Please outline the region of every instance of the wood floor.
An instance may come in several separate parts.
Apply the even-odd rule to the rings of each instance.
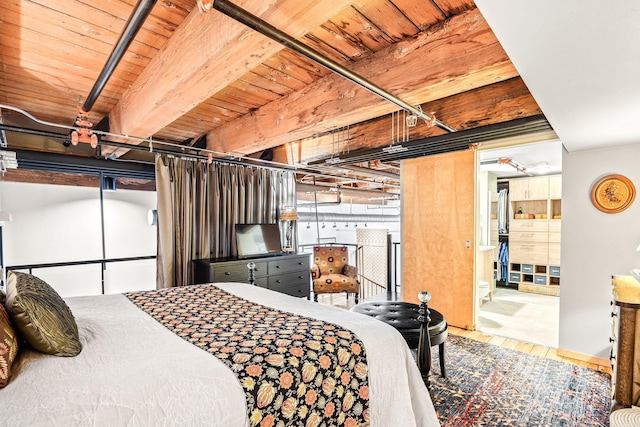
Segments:
[[[587,368],[611,374],[612,369],[610,364],[593,363],[571,358],[560,356],[555,348],[546,347],[503,337],[487,335],[477,331],[470,331],[451,326],[449,326],[448,330],[450,334],[456,335],[510,349],[570,363]],[[348,299],[346,299],[344,294],[322,294],[318,296],[318,302],[322,304],[331,305],[345,309],[350,309],[355,303],[353,296]]]
[[[450,326],[448,330],[450,334],[456,335],[479,341],[485,342],[502,347],[511,349],[544,357],[551,359],[562,361],[599,371],[611,374],[612,370],[611,365],[602,365],[598,363],[593,363],[561,356],[557,354],[557,349],[533,344],[503,337],[486,335],[477,331],[470,331]]]

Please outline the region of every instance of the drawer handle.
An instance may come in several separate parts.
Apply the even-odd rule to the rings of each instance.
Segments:
[[[231,275],[231,272],[230,272],[226,271],[228,272],[223,273],[227,276]]]
[[[304,265],[304,263],[302,262],[298,262],[298,265]]]
[[[276,265],[276,268],[279,269],[280,267],[280,265]]]
[[[303,279],[305,277],[301,275],[297,277],[300,279]]]
[[[279,283],[277,284],[281,283],[281,280],[276,280],[276,283]]]
[[[532,248],[536,246],[532,244],[531,244],[522,244],[521,247],[526,248]]]

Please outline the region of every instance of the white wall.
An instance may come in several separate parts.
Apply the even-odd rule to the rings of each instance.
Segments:
[[[640,168],[637,163],[640,158],[640,144],[624,147],[563,153],[561,278],[559,344],[561,349],[608,359],[610,347],[609,338],[611,334],[611,275],[630,274],[630,269],[640,267],[640,254],[634,250],[640,243],[640,198],[636,197],[635,201],[626,211],[616,214],[607,214],[598,210],[591,204],[590,197],[591,186],[599,178],[608,174],[620,174],[629,178],[640,191]]]
[[[11,212],[13,220],[2,225],[4,266],[95,260],[103,259],[100,205],[100,193],[98,188],[10,182],[2,182],[1,205],[3,210]],[[148,225],[147,218],[148,210],[156,207],[156,193],[152,191],[136,191],[119,189],[114,192],[104,192],[105,248],[106,258],[118,258],[156,255],[156,228]],[[57,290],[63,297],[98,294],[102,292],[100,263],[68,267],[56,267],[33,270],[33,274],[43,279]],[[105,272],[105,294],[138,289],[155,289],[155,259],[123,263],[109,263]]]

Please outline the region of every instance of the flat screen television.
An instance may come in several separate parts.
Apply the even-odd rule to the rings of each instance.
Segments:
[[[281,243],[279,224],[236,224],[235,229],[238,254],[240,258],[276,255],[283,254]]]

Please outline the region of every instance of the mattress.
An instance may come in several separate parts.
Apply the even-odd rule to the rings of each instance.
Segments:
[[[243,390],[236,375],[220,360],[176,335],[134,305],[122,294],[65,299],[77,320],[83,349],[78,356],[71,358],[47,356],[31,352],[21,354],[17,363],[19,372],[4,389],[0,389],[0,419],[3,426],[101,426],[106,425],[149,426],[199,425],[216,426],[249,426],[250,422]],[[435,426],[439,425],[430,397],[407,345],[395,329],[370,317],[292,297],[261,288],[239,283],[216,283],[218,287],[241,298],[283,311],[337,324],[355,333],[365,346],[369,371],[369,406],[371,426]]]

